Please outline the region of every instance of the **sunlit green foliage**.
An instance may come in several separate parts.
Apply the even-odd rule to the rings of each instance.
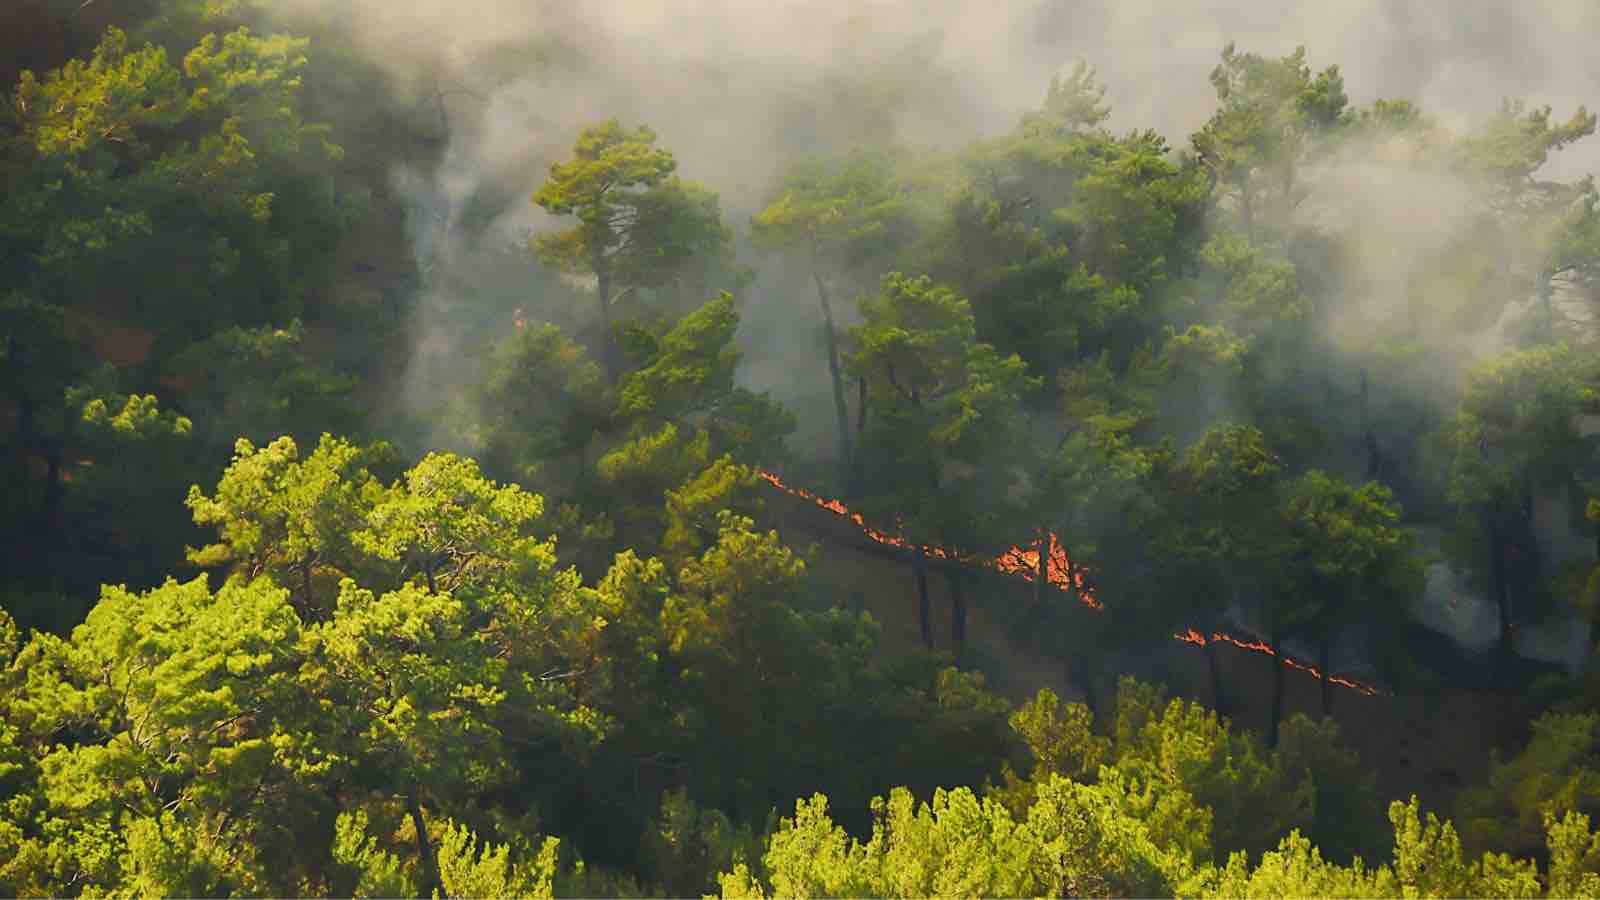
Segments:
[[[485,841],[480,845],[478,838],[464,826],[451,824],[446,829],[438,849],[441,884],[445,896],[493,898],[549,898],[554,896],[553,886],[557,871],[559,839],[547,837],[533,859],[515,860],[507,843],[496,846]]]
[[[404,861],[382,847],[368,831],[368,815],[363,809],[352,813],[340,813],[336,821],[334,837],[330,850],[332,869],[330,876],[336,891],[352,897],[373,898],[409,896],[416,893],[417,889]]]
[[[226,566],[248,580],[267,575],[293,591],[303,614],[330,610],[339,579],[356,568],[352,534],[360,525],[379,488],[362,462],[363,451],[345,441],[326,435],[313,453],[302,462],[294,440],[284,436],[259,449],[243,438],[236,444],[234,460],[209,498],[195,484],[190,487],[187,501],[198,525],[216,527],[220,541],[190,552],[190,561],[203,566]]]
[[[873,802],[874,834],[866,844],[852,839],[828,817],[826,796],[797,802],[795,817],[783,819],[761,863],[767,874],[764,887],[742,863],[721,879],[723,897],[869,896],[874,897],[978,896],[1148,896],[1170,893],[1186,874],[1185,865],[1152,843],[1141,823],[1120,813],[1115,804],[1107,804],[1100,790],[1056,776],[1043,784],[1024,821],[1014,820],[1001,804],[978,798],[965,788],[935,792],[931,803],[919,803],[903,788]]]
[[[620,388],[620,412],[624,415],[675,419],[703,410],[703,405],[719,399],[733,389],[733,370],[739,356],[731,341],[738,322],[731,294],[724,293],[680,321],[651,348],[648,364],[630,374]]]
[[[1593,714],[1568,714],[1550,713],[1533,722],[1533,735],[1520,753],[1510,759],[1494,761],[1486,784],[1463,791],[1458,801],[1457,815],[1464,832],[1475,846],[1529,853],[1540,847],[1546,828],[1544,817],[1572,812],[1591,816],[1600,805],[1600,772],[1592,767],[1600,718]]]
[[[602,371],[582,349],[552,324],[524,327],[497,347],[477,399],[484,463],[493,469],[528,482],[546,474],[551,466],[574,457],[580,473],[587,464],[586,454],[594,432],[610,414]]]
[[[1512,101],[1455,134],[1410,100],[1351,107],[1340,69],[1224,48],[1211,80],[1218,105],[1183,150],[1152,130],[1112,133],[1107,90],[1087,63],[1063,71],[1013,129],[931,153],[887,146],[920,84],[857,71],[782,103],[779,132],[807,113],[841,113],[819,145],[876,147],[791,165],[781,156],[751,160],[779,176],[730,195],[749,222],[726,225],[718,193],[685,180],[651,128],[599,121],[550,167],[545,110],[513,154],[475,154],[525,84],[558,91],[586,52],[560,30],[470,59],[370,51],[354,12],[251,0],[50,1],[21,13],[57,25],[0,106],[0,895],[30,896],[819,896],[1600,896],[1594,698],[1564,674],[1523,691],[1516,626],[1596,606],[1594,297],[1600,296],[1600,195],[1591,179],[1555,179],[1545,165],[1595,131],[1595,117]],[[1447,770],[1383,812],[1378,785],[1410,793],[1402,763],[1347,748],[1334,721],[1287,714],[1284,658],[1205,644],[1210,687],[1124,681],[1105,706],[1113,662],[1176,676],[1168,654],[1246,622],[1333,674],[1353,646],[1388,694],[1339,709],[1346,728],[1379,723],[1424,682],[1455,700],[1474,663],[1434,679],[1406,619],[1441,522],[1444,552],[1499,609],[1501,695],[1475,698],[1507,734],[1535,709],[1531,740],[1456,795]],[[910,547],[854,547],[914,558],[926,652],[899,652],[900,622],[875,622],[834,531],[849,525],[768,490],[773,473],[845,502]],[[785,307],[816,288],[822,341],[795,331],[777,366],[827,366],[838,452],[800,445],[781,368],[747,354],[807,315]],[[1007,609],[1027,589],[975,564],[1052,532],[1071,556],[1066,593],[1039,583],[1019,616]],[[448,331],[462,357],[421,414],[413,357]],[[493,250],[528,191],[559,228]],[[1272,707],[1228,720],[1228,678],[1272,678]],[[930,652],[929,580],[950,594],[953,654]],[[797,262],[763,285],[738,258],[750,245]],[[514,286],[482,291],[454,250],[509,270]],[[1420,226],[1376,195],[1415,188],[1429,214]],[[1038,683],[1064,676],[1089,702],[1065,703]],[[600,321],[562,318],[592,289]],[[445,446],[372,441],[425,432]],[[1470,748],[1438,754],[1471,772]],[[1461,831],[1429,809],[1452,802]]]
[[[1211,820],[1185,821],[1174,807],[1150,804],[1150,788],[1139,789],[1141,763],[1130,755],[1087,781],[1068,778],[1042,763],[1025,806],[1017,812],[1005,800],[981,799],[964,789],[935,791],[931,803],[920,803],[903,787],[875,801],[871,839],[862,843],[832,821],[826,796],[797,801],[795,817],[782,819],[759,862],[740,861],[721,876],[722,896],[1107,896],[1318,897],[1593,896],[1599,843],[1584,815],[1544,815],[1542,825],[1549,866],[1495,852],[1469,857],[1451,824],[1421,810],[1416,799],[1391,804],[1387,813],[1392,841],[1375,867],[1358,855],[1347,864],[1328,859],[1297,827],[1255,853],[1235,851],[1219,865],[1195,856],[1194,828]],[[1168,747],[1198,739],[1203,747],[1207,728],[1192,718],[1152,712],[1159,695],[1130,682],[1124,684],[1118,735],[1127,735],[1137,719],[1141,736],[1165,732]],[[1206,790],[1216,782],[1181,763],[1168,769],[1166,795],[1186,780]],[[1034,735],[1040,716],[1054,717],[1052,698],[1043,695],[1014,721]],[[1331,777],[1330,788],[1343,787],[1338,767],[1318,762],[1305,771],[1307,778]],[[1229,766],[1216,773],[1251,792],[1248,773]],[[1308,726],[1294,726],[1307,737],[1333,738]],[[1362,826],[1380,834],[1381,820]]]
[[[292,320],[287,327],[229,328],[189,347],[171,359],[173,375],[185,383],[188,405],[206,428],[206,447],[242,437],[262,443],[278,435],[291,434],[306,443],[329,429],[346,425],[357,415],[349,396],[356,381],[326,370],[309,359],[304,349],[305,329],[299,320]]]
[[[1263,235],[1279,234],[1309,191],[1298,179],[1301,167],[1321,149],[1317,137],[1344,124],[1348,100],[1339,68],[1335,65],[1313,75],[1303,47],[1278,60],[1251,53],[1240,53],[1231,43],[1223,49],[1222,61],[1210,75],[1220,106],[1205,127],[1192,138],[1196,154],[1212,179],[1224,192],[1246,236],[1253,242]]]
[[[1511,633],[1517,623],[1537,618],[1549,606],[1541,576],[1531,505],[1534,490],[1564,489],[1590,461],[1594,445],[1581,431],[1578,418],[1597,404],[1595,371],[1585,357],[1564,345],[1547,345],[1493,358],[1471,372],[1457,412],[1440,426],[1435,438],[1443,456],[1446,495],[1457,511],[1450,550],[1497,604],[1502,658],[1510,651]]]
[[[672,177],[677,164],[669,151],[654,147],[656,133],[644,126],[631,131],[611,120],[584,130],[574,146],[573,159],[552,165],[549,178],[533,196],[534,203],[553,215],[576,215],[579,223],[570,229],[536,237],[531,247],[540,259],[563,269],[595,276],[602,335],[602,358],[609,379],[614,385],[622,372],[612,333],[613,305],[625,292],[659,286],[695,257],[718,252],[730,237],[721,219],[716,195],[701,186]]]
[[[970,305],[950,290],[926,279],[892,273],[885,276],[878,296],[862,301],[863,323],[850,331],[855,350],[847,357],[847,370],[866,381],[869,431],[862,449],[872,486],[869,506],[884,514],[896,513],[904,518],[910,539],[959,546],[976,544],[1001,512],[996,506],[1011,479],[1002,462],[1021,432],[1023,396],[1037,385],[1016,355],[1007,357],[978,340]],[[985,463],[971,475],[954,474],[952,465]]]
[[[834,292],[852,290],[856,277],[873,274],[874,263],[880,268],[895,250],[904,248],[912,233],[912,220],[890,159],[883,155],[858,153],[847,159],[830,163],[811,161],[795,167],[786,177],[780,194],[752,219],[752,238],[758,247],[802,256],[806,260],[818,294],[822,323],[824,350],[832,387],[840,461],[848,465],[854,454],[839,344],[839,325],[833,305]]]
[[[30,875],[46,886],[83,880],[109,891],[125,881],[136,891],[216,893],[220,890],[294,890],[295,879],[311,873],[293,870],[298,829],[323,806],[305,777],[327,767],[324,732],[316,710],[302,702],[296,672],[305,660],[304,633],[284,591],[264,581],[232,584],[213,596],[202,577],[186,584],[172,582],[146,596],[110,588],[70,640],[37,636],[13,665],[25,676],[7,707],[7,719],[36,741],[60,733],[73,736],[40,757],[37,803],[24,831],[35,848],[25,854],[48,868]]]
[[[646,835],[644,852],[651,864],[663,894],[679,896],[703,895],[717,889],[717,876],[737,864],[756,857],[761,849],[758,837],[748,825],[735,826],[721,810],[702,808],[695,803],[685,789],[663,793],[659,812]]]
[[[74,60],[42,77],[27,72],[11,94],[19,126],[6,137],[8,197],[0,207],[0,231],[12,237],[5,268],[14,286],[30,289],[53,302],[74,302],[97,289],[118,300],[123,310],[149,321],[169,320],[194,329],[299,314],[311,276],[318,275],[340,221],[328,174],[341,151],[326,141],[326,130],[305,124],[298,113],[306,41],[285,36],[256,36],[245,30],[204,37],[177,66],[158,47],[133,48],[122,32],[112,29],[89,60]],[[284,219],[275,219],[275,211],[290,206]]]

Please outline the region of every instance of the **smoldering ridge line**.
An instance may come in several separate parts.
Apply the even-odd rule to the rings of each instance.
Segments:
[[[988,569],[1030,582],[1037,579],[1039,550],[1013,546],[994,559],[963,557],[949,549],[925,544],[920,549],[929,557],[962,565]],[[785,484],[777,474],[764,470],[758,470],[759,477],[773,487],[789,495],[811,502],[814,506],[851,521],[870,539],[877,543],[897,548],[916,549],[915,545],[898,536],[872,527],[861,514],[850,510],[842,501],[822,497],[810,491]],[[1098,613],[1106,607],[1085,588],[1082,570],[1073,570],[1064,549],[1055,534],[1049,534],[1050,548],[1046,565],[1048,582],[1059,590],[1072,594],[1086,607]],[[1305,672],[1320,680],[1324,677],[1319,667],[1298,660],[1263,641],[1242,639],[1223,632],[1212,632],[1209,637],[1193,628],[1173,635],[1174,640],[1201,647],[1213,641],[1227,643],[1244,650],[1276,657],[1287,667]],[[1342,676],[1328,675],[1327,682],[1370,696],[1377,696],[1384,692],[1371,685]]]

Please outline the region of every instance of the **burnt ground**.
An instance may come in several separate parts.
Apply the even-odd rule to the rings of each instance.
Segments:
[[[1518,694],[1486,690],[1488,661],[1461,653],[1446,639],[1418,627],[1406,642],[1424,687],[1369,696],[1348,688],[1334,688],[1333,714],[1344,738],[1376,770],[1381,797],[1400,800],[1416,793],[1426,807],[1448,814],[1460,789],[1486,780],[1491,751],[1514,752],[1526,739],[1532,704]],[[1083,627],[1087,642],[1105,640],[1092,634],[1093,616],[1061,592],[1053,596],[1067,607],[1030,622],[1026,614],[1034,599],[1033,585],[997,575],[984,575],[969,590],[968,636],[961,665],[983,672],[990,686],[1014,703],[1021,703],[1043,686],[1073,700],[1083,700],[1090,680],[1102,715],[1109,706],[1119,674],[1164,681],[1173,694],[1214,705],[1202,650],[1159,634],[1146,641],[1124,637],[1111,646],[1098,646],[1096,672],[1070,671],[1071,630]],[[793,546],[817,545],[818,557],[812,572],[812,603],[867,611],[881,624],[884,649],[893,654],[921,649],[916,585],[907,553],[871,542],[854,524],[807,501],[769,491],[765,523],[778,529]],[[1230,718],[1243,727],[1264,732],[1269,722],[1274,657],[1221,643],[1218,653]],[[936,565],[928,571],[936,650],[952,652],[950,592],[945,575]],[[1303,671],[1287,671],[1285,714],[1321,715],[1321,682]]]

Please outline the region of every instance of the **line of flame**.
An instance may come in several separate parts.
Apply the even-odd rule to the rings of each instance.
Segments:
[[[990,569],[1031,583],[1038,578],[1039,549],[1014,546],[992,559],[976,559],[961,556],[954,551],[934,545],[924,545],[920,548],[926,556]],[[824,498],[804,489],[787,485],[776,474],[758,469],[759,476],[773,486],[789,494],[811,502],[818,507],[850,520],[867,536],[875,542],[890,546],[912,548],[911,544],[903,538],[871,527],[861,514],[852,511],[839,500]],[[1082,569],[1074,571],[1065,550],[1055,534],[1048,534],[1049,547],[1046,565],[1046,579],[1058,589],[1074,594],[1083,605],[1095,611],[1104,610],[1104,605],[1095,598],[1085,584]]]
[[[1322,678],[1321,670],[1316,666],[1296,660],[1262,641],[1246,641],[1223,632],[1213,632],[1209,639],[1202,633],[1192,628],[1185,632],[1174,634],[1174,638],[1183,642],[1203,647],[1211,641],[1218,641],[1232,644],[1242,649],[1263,653],[1279,658],[1285,666],[1305,672],[1318,679]],[[1352,689],[1369,696],[1376,696],[1381,692],[1375,687],[1350,679],[1339,676],[1331,676],[1327,679],[1330,683]]]
[[[921,548],[926,556],[988,568],[1032,583],[1038,577],[1039,549],[1013,546],[992,560],[978,560],[961,557],[953,551],[933,545],[925,545]],[[763,470],[757,470],[760,477],[779,490],[812,503],[818,507],[849,520],[873,541],[890,546],[911,548],[911,544],[901,537],[870,527],[861,514],[852,511],[839,500],[822,497],[810,491],[785,484],[777,474]],[[1048,581],[1059,590],[1070,593],[1091,610],[1103,611],[1105,607],[1085,586],[1083,568],[1073,569],[1066,552],[1056,535],[1051,533],[1048,537],[1049,546],[1046,573]],[[1209,640],[1224,641],[1242,649],[1279,657],[1286,666],[1306,672],[1319,679],[1323,676],[1318,667],[1294,659],[1261,641],[1245,641],[1222,632],[1213,632]],[[1329,682],[1373,697],[1380,692],[1377,688],[1354,680],[1338,676],[1329,676]],[[1203,647],[1209,642],[1204,634],[1192,628],[1173,637],[1177,640]]]

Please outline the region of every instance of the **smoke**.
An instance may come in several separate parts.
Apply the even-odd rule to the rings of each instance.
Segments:
[[[1040,104],[1051,76],[1080,58],[1096,68],[1107,90],[1112,130],[1155,129],[1181,149],[1217,107],[1209,76],[1225,43],[1272,58],[1306,45],[1312,69],[1339,65],[1353,106],[1387,98],[1411,100],[1446,131],[1468,132],[1510,97],[1553,106],[1559,120],[1600,95],[1600,59],[1588,45],[1600,28],[1600,5],[1588,0],[1320,0],[1154,2],[1150,0],[824,0],[631,0],[622,3],[567,0],[277,0],[278,24],[340,34],[387,77],[390,99],[447,142],[442,152],[389,173],[404,206],[411,251],[423,278],[404,405],[435,425],[429,444],[458,447],[463,438],[432,412],[459,398],[467,379],[463,367],[484,336],[504,332],[513,316],[556,321],[580,335],[588,316],[570,314],[580,295],[518,254],[531,232],[559,226],[528,201],[552,162],[566,157],[579,130],[607,117],[652,126],[679,161],[679,173],[719,191],[726,219],[740,231],[771,195],[778,175],[796,159],[878,146],[951,151],[977,138],[1004,133]],[[1461,259],[1485,191],[1456,172],[1422,162],[1416,147],[1402,141],[1351,144],[1303,174],[1312,191],[1295,215],[1343,238],[1338,304],[1322,323],[1333,350],[1354,357],[1372,351],[1412,306],[1448,308],[1448,284],[1421,291],[1431,265]],[[799,415],[798,455],[826,455],[833,447],[831,407],[814,297],[802,267],[754,257],[741,242],[740,257],[759,271],[744,297],[741,380],[755,390],[769,390]],[[1425,336],[1427,359],[1404,376],[1374,377],[1373,418],[1412,419],[1418,403],[1439,407],[1470,365],[1504,344],[1531,303],[1532,282],[1510,287],[1495,320]],[[1492,614],[1447,565],[1432,564],[1420,619],[1470,647],[1489,641]],[[1600,168],[1600,138],[1556,154],[1541,176],[1567,180]],[[1571,657],[1564,637],[1529,635],[1545,656]],[[1519,265],[1506,247],[1481,246],[1482,256],[1509,270]],[[837,312],[848,320],[854,305],[842,296]]]
[[[1051,75],[1078,58],[1096,66],[1108,90],[1113,130],[1154,128],[1181,148],[1216,108],[1208,76],[1224,43],[1272,57],[1306,45],[1313,68],[1339,64],[1354,105],[1386,97],[1411,99],[1444,128],[1465,131],[1511,96],[1554,105],[1559,118],[1594,96],[1600,64],[1586,44],[1600,22],[1600,7],[1584,0],[1508,4],[1494,0],[1388,0],[1158,3],[1123,0],[793,0],[761,4],[734,0],[633,0],[624,4],[562,0],[276,0],[279,25],[331,25],[387,75],[391,92],[449,142],[438,162],[391,173],[406,204],[413,252],[426,279],[417,319],[418,361],[410,383],[419,395],[442,383],[461,354],[461,336],[515,305],[532,317],[558,319],[572,297],[543,283],[467,291],[485,265],[480,253],[520,245],[531,231],[557,225],[527,201],[553,161],[564,158],[581,128],[609,116],[653,127],[679,160],[681,174],[719,190],[727,219],[740,229],[771,193],[777,174],[797,158],[886,145],[948,150],[1007,130],[1041,101]],[[1319,176],[1302,213],[1359,239],[1350,263],[1356,297],[1328,327],[1336,345],[1364,348],[1406,299],[1413,270],[1438,252],[1472,213],[1476,189],[1445,174],[1354,155]],[[797,273],[746,255],[761,271],[745,298],[745,379],[755,389],[770,389],[800,414],[808,444],[830,448],[827,377],[819,362],[814,301]],[[1600,141],[1558,154],[1549,171],[1562,178],[1600,167]],[[1470,347],[1447,354],[1454,369],[1486,348]]]
[[[764,175],[796,154],[884,139],[947,146],[1010,126],[1021,112],[1037,106],[1050,75],[1072,59],[1085,58],[1105,75],[1117,128],[1154,127],[1179,143],[1209,116],[1213,98],[1206,78],[1224,42],[1273,56],[1306,44],[1315,63],[1341,65],[1358,103],[1381,96],[1413,98],[1451,127],[1464,126],[1512,95],[1569,109],[1590,98],[1600,67],[1587,45],[1600,19],[1600,10],[1583,0],[1507,4],[1496,0],[1352,0],[1344,3],[1126,2],[1119,0],[1003,0],[982,4],[951,0],[802,0],[757,4],[733,0],[607,3],[510,0],[414,0],[403,5],[365,0],[280,0],[288,18],[338,15],[359,26],[350,33],[376,60],[412,89],[423,72],[489,90],[537,97],[540,117],[569,140],[577,127],[609,114],[651,123],[680,155],[687,172],[745,203],[765,187]],[[553,134],[505,138],[521,149],[560,139]]]

